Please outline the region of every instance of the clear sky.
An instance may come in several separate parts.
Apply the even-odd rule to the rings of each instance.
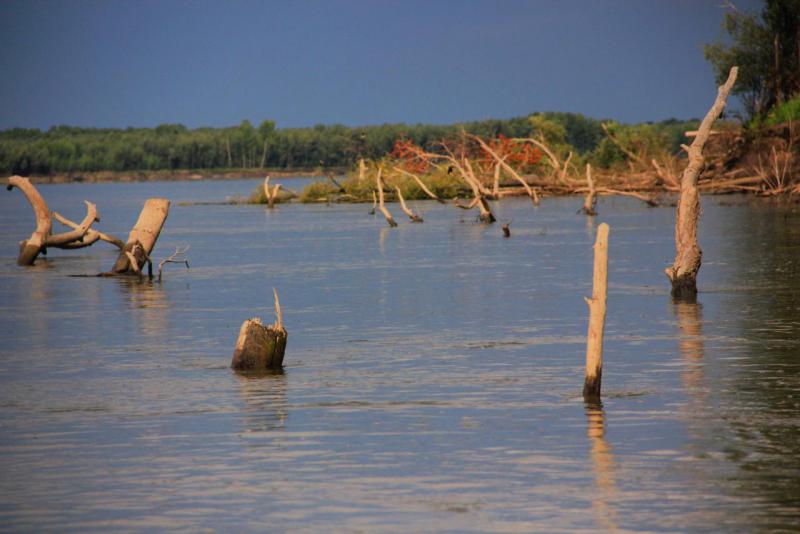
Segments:
[[[285,0],[281,1],[231,0],[72,0],[68,1],[0,0],[0,127],[47,127],[57,124],[103,127],[154,126],[163,123],[181,123],[190,127],[234,125],[247,118],[255,124],[268,117],[284,127],[337,123],[359,125],[398,122],[448,123],[489,118],[506,118],[536,111],[567,111],[627,122],[703,116],[716,92],[711,66],[703,59],[702,45],[719,37],[723,10],[721,0],[456,0]],[[756,0],[735,1],[741,9],[760,10]]]

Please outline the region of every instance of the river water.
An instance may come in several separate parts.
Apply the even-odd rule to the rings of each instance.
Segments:
[[[162,283],[75,276],[109,270],[117,253],[106,242],[76,251],[53,250],[33,268],[16,267],[17,242],[30,234],[34,225],[30,207],[18,191],[0,194],[0,531],[451,531],[455,532],[724,531],[792,531],[800,525],[800,209],[727,197],[704,198],[700,237],[703,253],[698,304],[673,304],[663,270],[673,258],[673,208],[648,208],[632,198],[602,198],[595,220],[577,214],[579,198],[546,198],[535,211],[525,198],[496,203],[498,219],[511,221],[512,238],[504,240],[499,226],[475,224],[472,213],[429,202],[416,202],[426,221],[390,229],[364,205],[281,205],[277,207],[181,204],[250,194],[257,180],[40,186],[50,208],[80,221],[85,198],[97,203],[102,220],[96,227],[125,238],[146,198],[163,195],[174,202],[154,255],[157,261],[186,244],[191,268],[168,264]],[[585,406],[581,393],[594,234],[598,222],[610,223],[609,282],[602,406]],[[279,291],[289,337],[284,373],[261,377],[239,376],[228,367],[241,321],[257,314],[272,322],[272,287]]]

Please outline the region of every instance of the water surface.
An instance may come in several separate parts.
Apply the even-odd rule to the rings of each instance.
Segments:
[[[209,530],[586,532],[591,531],[792,531],[800,520],[800,209],[739,201],[736,196],[704,199],[700,238],[703,254],[698,305],[672,303],[664,270],[673,258],[673,208],[648,208],[635,200],[602,198],[596,219],[576,215],[580,198],[546,198],[535,211],[527,199],[510,199],[496,205],[498,219],[511,221],[512,238],[504,240],[499,225],[476,225],[472,214],[430,202],[416,202],[426,221],[390,229],[364,205],[281,205],[277,207],[176,204],[248,195],[260,181],[53,185],[39,187],[52,209],[80,220],[84,197],[97,203],[102,220],[98,228],[125,238],[146,197],[165,196],[175,201],[154,255],[157,260],[188,244],[191,269],[170,264],[161,283],[70,276],[109,270],[117,253],[105,242],[77,251],[54,250],[33,268],[16,267],[16,246],[34,227],[32,211],[18,191],[0,194],[0,530]],[[586,406],[580,398],[594,232],[599,221],[611,224],[603,406]],[[284,373],[256,378],[240,376],[228,368],[241,321],[257,314],[272,321],[272,287],[279,290],[289,337]]]

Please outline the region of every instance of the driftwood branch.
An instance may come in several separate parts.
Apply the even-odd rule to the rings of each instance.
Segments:
[[[406,204],[401,191],[399,187],[395,187],[396,191],[401,208],[401,209],[409,218],[412,222],[419,223],[423,223],[423,218],[415,214]]]
[[[184,264],[188,270],[190,267],[188,259],[181,259],[181,256],[185,255],[191,247],[188,244],[185,248],[177,247],[174,253],[167,258],[160,261],[158,265],[158,282],[161,282],[162,278],[162,271],[165,264],[170,263],[180,263]]]
[[[120,249],[124,248],[124,242],[120,239],[92,228],[88,230],[83,241],[91,240],[94,242],[100,240],[113,244]],[[57,212],[53,212],[52,215],[57,221],[66,226],[75,229],[79,228],[80,225],[63,216]]]
[[[48,236],[45,241],[45,246],[58,247],[83,238],[87,233],[94,222],[99,220],[97,214],[96,205],[90,202],[85,201],[87,208],[87,213],[84,219],[77,227],[70,231],[58,234]]]
[[[384,216],[386,220],[390,227],[395,227],[398,225],[384,204],[384,197],[383,184],[381,178],[382,170],[383,169],[379,168],[376,178],[378,195],[379,204],[379,208],[381,212]]]
[[[714,104],[704,118],[690,147],[686,148],[689,161],[680,181],[680,198],[677,206],[675,232],[676,255],[673,265],[665,270],[672,285],[672,296],[678,298],[693,299],[697,292],[696,279],[701,263],[702,252],[697,242],[697,230],[700,206],[699,202],[698,179],[704,167],[703,148],[710,134],[713,124],[723,111],[728,95],[737,79],[738,67],[734,66],[730,71],[727,81],[719,88]]]
[[[415,181],[426,195],[435,200],[441,203],[445,203],[445,201],[441,199],[429,189],[419,177],[412,173],[406,171],[401,168],[397,167],[393,167],[395,171],[410,177],[415,180]]]

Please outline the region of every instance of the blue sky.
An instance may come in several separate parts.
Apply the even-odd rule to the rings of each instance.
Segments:
[[[255,124],[268,117],[284,128],[335,123],[358,125],[398,122],[448,123],[489,118],[506,118],[536,111],[568,111],[626,122],[702,116],[715,97],[713,72],[703,57],[702,45],[719,37],[723,10],[721,0],[674,0],[522,1],[518,0],[290,1],[186,0],[88,1],[0,0],[0,127],[47,127],[57,124],[103,127],[153,126],[163,123],[181,123],[190,127],[234,125],[247,118]],[[751,0],[735,2],[741,9],[758,10],[760,3]]]

